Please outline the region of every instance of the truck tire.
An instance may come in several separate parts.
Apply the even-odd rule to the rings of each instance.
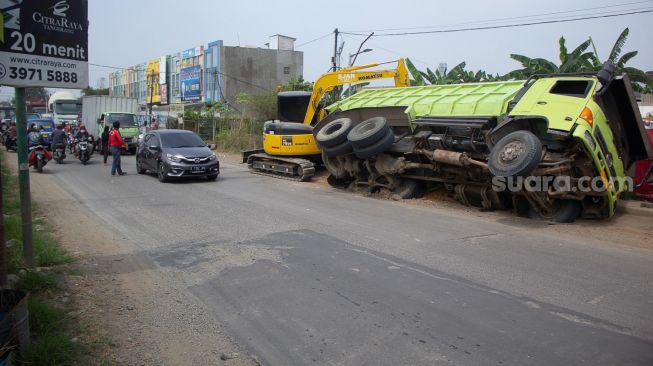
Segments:
[[[348,140],[354,148],[365,148],[373,145],[385,138],[386,138],[387,132],[390,128],[385,117],[374,117],[364,121],[353,128],[352,128],[347,137]]]
[[[317,144],[322,148],[330,148],[341,144],[347,141],[348,132],[352,129],[352,123],[350,118],[338,118],[338,119],[331,121],[318,131],[315,137]]]
[[[530,175],[540,162],[542,157],[542,146],[539,138],[529,131],[519,130],[511,133],[500,139],[493,147],[489,155],[488,162],[489,169],[492,174],[497,177],[509,177],[526,176]]]
[[[413,179],[402,179],[399,184],[397,188],[393,192],[394,194],[403,199],[414,199],[423,197],[425,193],[425,182]]]
[[[559,199],[554,202],[554,206],[551,212],[547,214],[539,214],[533,207],[529,207],[528,216],[533,219],[545,220],[548,221],[562,223],[572,223],[581,215],[581,206],[579,202],[574,200],[561,200]]]
[[[388,129],[383,137],[375,143],[367,147],[363,148],[358,148],[354,147],[354,152],[357,157],[361,159],[366,159],[380,154],[384,152],[390,148],[394,142],[395,137],[392,129]]]
[[[343,155],[351,153],[353,149],[351,145],[348,141],[344,141],[344,142],[338,145],[331,147],[327,148],[323,148],[323,150],[322,150],[327,157],[334,157]]]

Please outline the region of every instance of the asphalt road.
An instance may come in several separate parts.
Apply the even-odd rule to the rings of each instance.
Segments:
[[[162,184],[152,175],[136,175],[133,157],[123,156],[127,177],[112,177],[96,155],[88,167],[69,159],[65,165],[48,164],[46,171],[104,224],[120,232],[133,247],[133,254],[151,259],[158,270],[175,272],[180,282],[213,313],[229,334],[265,365],[501,365],[653,365],[653,252],[556,232],[543,224],[502,214],[473,214],[432,204],[386,201],[343,192],[315,183],[297,183],[249,174],[242,165],[223,164],[218,182],[198,181]]]

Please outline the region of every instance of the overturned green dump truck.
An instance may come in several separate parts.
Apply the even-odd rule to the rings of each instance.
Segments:
[[[444,186],[459,202],[489,209],[512,209],[519,214],[561,222],[570,222],[578,218],[607,218],[613,216],[619,196],[634,186],[625,172],[633,162],[653,156],[627,75],[615,76],[613,66],[607,63],[598,74],[536,75],[525,81],[515,81],[364,90],[329,107],[329,116],[315,126],[314,132],[332,183],[347,187],[363,187],[371,191],[386,190],[404,198],[419,197],[428,184]]]

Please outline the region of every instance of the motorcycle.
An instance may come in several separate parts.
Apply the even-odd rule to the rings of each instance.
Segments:
[[[81,161],[83,165],[87,164],[90,158],[91,152],[91,147],[89,143],[90,139],[91,138],[87,139],[78,140],[76,148],[79,160]]]
[[[44,146],[40,145],[36,145],[29,148],[30,152],[29,161],[28,159],[29,166],[33,166],[39,173],[43,173],[43,168],[52,157],[51,153],[46,150]]]
[[[60,143],[61,144],[56,144],[54,148],[54,157],[55,161],[59,164],[62,164],[64,158],[65,159],[66,158],[65,149],[65,145]]]
[[[5,138],[4,143],[7,151],[13,150],[14,151],[18,150],[17,149],[16,139],[11,137],[7,135]]]

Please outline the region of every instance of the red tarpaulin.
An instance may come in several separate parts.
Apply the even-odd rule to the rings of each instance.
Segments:
[[[651,164],[653,164],[653,160],[649,159],[636,162],[635,168],[635,177],[634,181],[635,185],[639,184],[645,177],[644,176],[648,170]],[[642,186],[634,190],[635,196],[639,198],[649,200],[653,200],[653,185],[645,182]],[[652,148],[653,148],[653,129],[646,129],[648,138]]]

